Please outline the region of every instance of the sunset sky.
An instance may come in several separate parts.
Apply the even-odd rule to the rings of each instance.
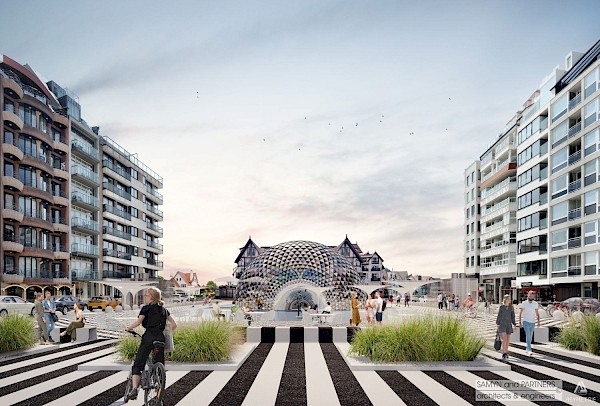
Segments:
[[[84,119],[127,149],[164,178],[164,239],[165,276],[190,269],[198,273],[200,282],[232,274],[233,261],[250,235],[259,246],[300,239],[337,246],[347,235],[365,251],[378,251],[388,268],[441,277],[463,270],[463,172],[484,150],[549,72],[572,50],[586,52],[600,37],[597,1],[342,1],[4,1],[0,5],[0,52],[23,64],[30,64],[44,80],[53,80],[78,95]]]

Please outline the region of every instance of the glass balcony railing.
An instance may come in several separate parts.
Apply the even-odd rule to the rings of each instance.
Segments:
[[[129,260],[131,259],[131,254],[127,252],[118,250],[110,249],[105,248],[104,250],[103,248],[103,256],[113,257],[116,258],[120,259]]]
[[[87,244],[74,243],[72,244],[71,245],[71,253],[77,255],[86,255],[99,256],[99,247],[95,245]]]
[[[157,215],[158,216],[163,217],[163,212],[156,207],[152,205],[148,204],[146,206],[148,211]]]
[[[148,229],[155,231],[162,234],[163,232],[163,228],[155,224],[148,222],[147,221],[147,225]]]
[[[94,172],[87,168],[83,167],[79,165],[73,165],[71,168],[71,175],[74,176],[80,176],[90,181],[95,183],[99,183],[99,179],[98,174]]]
[[[72,269],[71,272],[71,277],[73,281],[78,280],[98,280],[98,270],[94,269]]]
[[[485,216],[501,209],[508,206],[508,205],[512,203],[516,203],[517,199],[513,197],[506,199],[490,207],[484,208],[481,212],[481,216]]]
[[[72,198],[72,202],[81,202],[94,207],[99,207],[99,201],[97,197],[79,192],[80,191],[75,191],[71,193]]]
[[[113,184],[108,182],[103,182],[103,188],[110,191],[115,194],[125,199],[130,201],[131,199],[131,194],[125,190],[120,188]]]
[[[75,139],[74,141],[73,139],[71,144],[73,150],[81,152],[97,161],[99,158],[99,153],[98,149],[95,148],[90,145],[83,142],[79,140]]]
[[[162,251],[163,249],[163,245],[149,240],[147,242],[147,246]]]
[[[127,220],[131,220],[131,214],[126,211],[116,207],[108,204],[104,204],[103,207],[103,211],[109,213],[116,215]]]
[[[146,187],[147,192],[161,200],[163,200],[163,195],[160,193],[154,188],[147,184]]]
[[[508,178],[491,188],[484,189],[481,193],[481,199],[483,199],[493,194],[503,188],[510,185],[512,183],[516,184],[517,179],[516,176],[513,176]]]
[[[132,237],[130,233],[125,232],[112,227],[104,226],[103,229],[103,234],[108,234],[121,238],[129,240],[131,240]]]
[[[85,229],[97,232],[99,231],[99,225],[97,221],[87,219],[79,217],[73,217],[71,220],[71,226],[75,228],[76,227]]]
[[[131,180],[131,174],[124,168],[118,166],[106,159],[103,159],[102,163],[103,167],[107,167],[108,168],[119,175],[127,180]]]

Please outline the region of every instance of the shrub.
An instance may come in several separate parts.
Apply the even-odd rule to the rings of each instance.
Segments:
[[[1,319],[0,320],[0,353],[3,352],[13,351],[27,349],[33,347],[36,341],[34,323],[31,317],[20,315],[10,315]]]
[[[137,353],[140,343],[140,339],[130,334],[126,334],[121,337],[117,346],[117,354],[120,359],[127,362],[133,361]]]
[[[417,318],[412,318],[400,324],[381,327],[370,327],[357,332],[352,343],[350,353],[368,357],[375,362],[422,362],[445,361],[472,361],[479,354],[485,343],[483,339],[469,330],[465,320],[449,316],[437,317],[430,315]]]
[[[207,321],[197,324],[180,326],[174,332],[174,350],[171,355],[171,360],[178,362],[203,362],[218,361],[229,359],[234,346],[242,342],[243,329],[229,322],[211,321]]]
[[[585,342],[586,350],[591,353],[595,355],[600,355],[600,319],[593,315],[589,315],[584,317],[581,323],[581,332]]]

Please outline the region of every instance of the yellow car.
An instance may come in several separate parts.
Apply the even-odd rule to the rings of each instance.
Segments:
[[[117,306],[121,305],[121,301],[110,296],[96,296],[91,298],[88,302],[87,306],[89,310],[96,308],[100,309],[105,310],[107,306],[111,306],[113,309]]]

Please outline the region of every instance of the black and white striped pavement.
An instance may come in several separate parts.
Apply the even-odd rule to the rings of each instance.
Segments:
[[[464,405],[469,404],[486,405],[503,403],[475,401],[475,386],[478,379],[526,380],[531,379],[562,379],[564,391],[563,402],[537,402],[541,405],[570,404],[598,404],[591,399],[600,400],[600,357],[573,354],[550,346],[538,346],[532,358],[527,356],[523,347],[518,344],[511,346],[510,371],[351,371],[334,344],[326,342],[297,342],[293,338],[286,342],[261,342],[237,371],[167,371],[167,386],[164,405],[328,405]],[[78,365],[96,359],[112,356],[114,340],[99,340],[91,343],[54,346],[0,361],[0,405],[87,405],[100,406],[121,404],[127,371],[78,371]],[[588,394],[584,397],[575,395],[577,384],[585,384]],[[499,359],[499,353],[484,349],[485,355]],[[130,401],[127,405],[143,405],[143,393],[137,401]],[[526,400],[518,404],[533,404]]]

